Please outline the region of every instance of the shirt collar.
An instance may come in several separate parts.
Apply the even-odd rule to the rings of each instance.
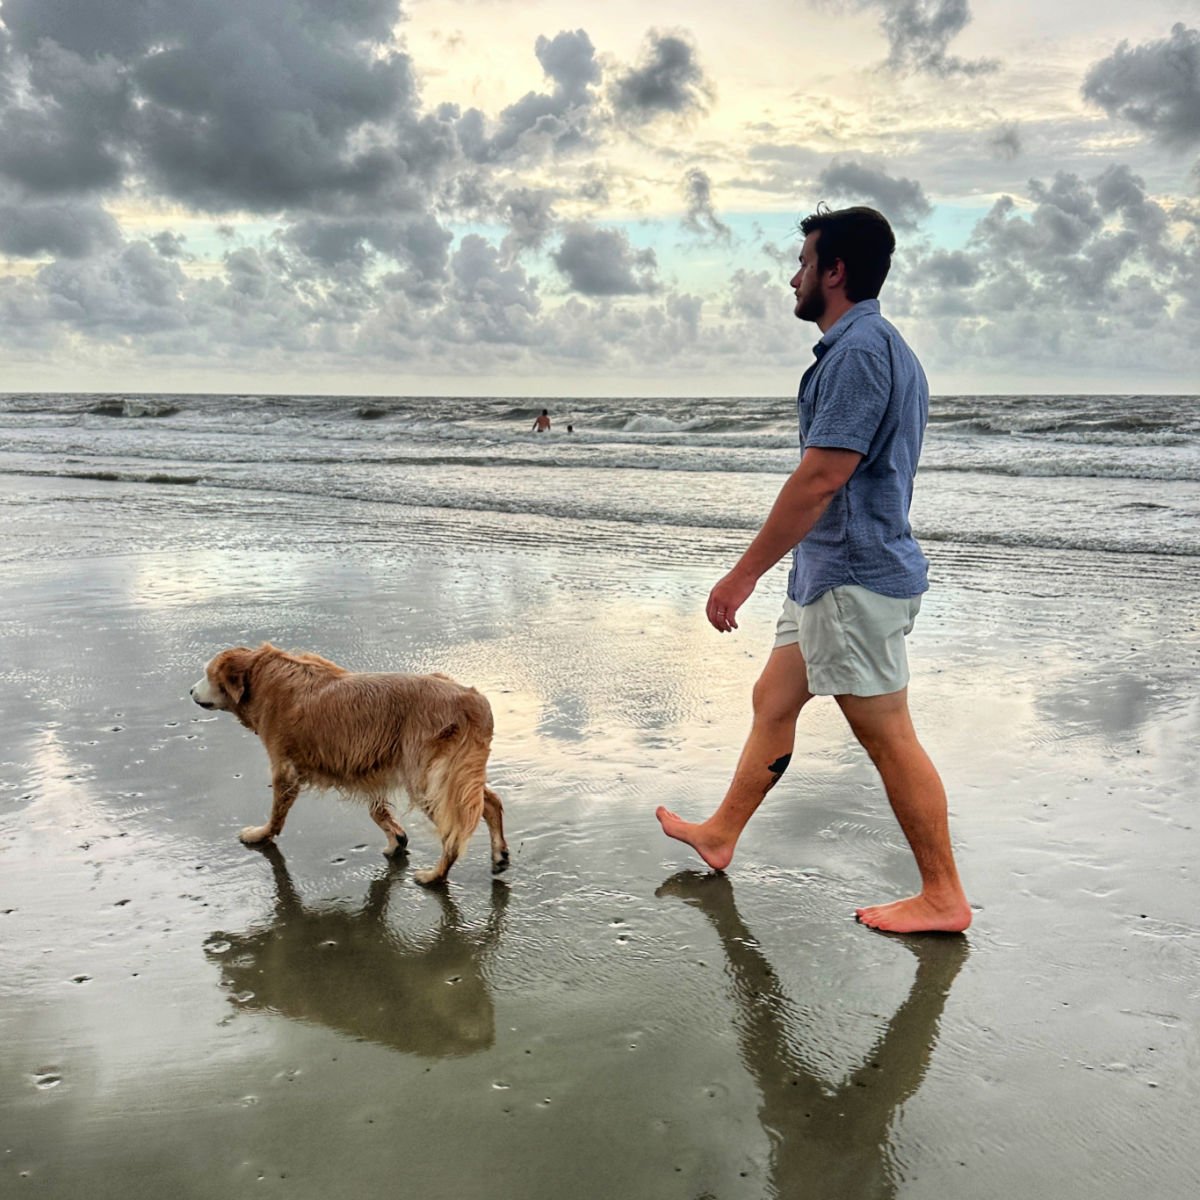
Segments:
[[[856,321],[861,317],[868,314],[880,314],[880,305],[877,298],[871,298],[857,303],[843,314],[823,335],[817,344],[813,346],[813,352],[819,360],[851,326]]]

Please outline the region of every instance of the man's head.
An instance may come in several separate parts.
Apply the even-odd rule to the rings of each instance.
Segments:
[[[882,214],[868,207],[855,207],[839,210],[819,207],[799,224],[805,240],[800,259],[800,269],[790,282],[797,296],[795,312],[800,319],[820,322],[831,302],[845,307],[878,296],[890,268],[895,239],[890,225]]]

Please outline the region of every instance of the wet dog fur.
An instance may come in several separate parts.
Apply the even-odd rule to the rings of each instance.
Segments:
[[[239,836],[244,843],[257,844],[279,836],[296,795],[305,787],[334,789],[344,796],[366,802],[372,818],[387,836],[387,856],[403,853],[409,838],[391,810],[391,798],[401,792],[432,821],[442,842],[442,855],[435,868],[413,873],[422,885],[442,882],[483,816],[489,831],[494,873],[509,865],[501,799],[486,783],[485,774],[493,731],[491,707],[484,695],[441,674],[353,673],[315,654],[285,652],[266,642],[257,648],[235,647],[221,651],[206,665],[205,676],[190,689],[192,700],[205,709],[228,711],[261,739],[269,757],[273,788],[272,810],[266,825],[244,827]]]

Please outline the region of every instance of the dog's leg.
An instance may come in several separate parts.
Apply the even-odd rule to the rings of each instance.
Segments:
[[[442,842],[442,854],[436,868],[415,872],[413,877],[418,883],[429,885],[441,883],[467,844],[481,817],[484,804],[486,749],[485,745],[458,750],[430,763],[410,793],[415,804],[431,818]]]
[[[384,852],[385,856],[391,858],[405,850],[409,841],[406,832],[397,820],[385,801],[376,801],[371,803],[369,810],[371,818],[387,835],[387,847]]]
[[[273,802],[271,814],[267,824],[260,826],[247,826],[240,832],[239,839],[246,844],[256,844],[274,837],[282,831],[288,812],[300,792],[300,782],[294,767],[289,763],[283,763],[276,766],[273,778]]]
[[[435,868],[417,871],[413,873],[414,880],[420,884],[428,886],[440,884],[444,881],[449,871],[461,853],[465,839],[460,839],[453,835],[443,842],[441,858]]]
[[[499,797],[486,783],[483,790],[484,798],[483,816],[489,831],[493,873],[499,873],[507,869],[509,862],[509,852],[503,829],[503,806]]]
[[[434,776],[434,799],[425,794],[418,796],[417,801],[433,821],[442,843],[442,855],[436,867],[414,872],[413,877],[417,883],[429,886],[442,883],[465,847],[478,823],[483,802],[478,783],[464,792],[460,786],[456,799],[453,789],[446,796],[444,781]]]

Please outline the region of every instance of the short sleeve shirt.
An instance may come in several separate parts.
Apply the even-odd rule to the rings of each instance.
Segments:
[[[787,594],[800,605],[811,604],[830,588],[852,584],[895,598],[915,597],[928,589],[927,561],[912,533],[909,518],[915,476],[928,417],[928,382],[917,358],[896,329],[881,316],[877,299],[858,302],[828,330],[814,348],[816,360],[801,380],[798,400],[801,447],[852,450],[864,456],[848,482],[838,491],[814,527],[795,549]]]

